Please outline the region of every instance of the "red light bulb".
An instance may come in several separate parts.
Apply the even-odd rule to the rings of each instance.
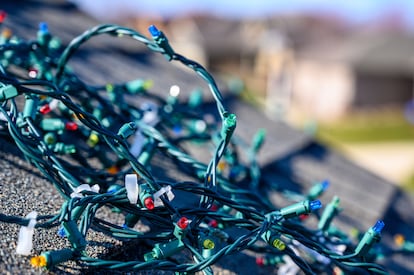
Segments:
[[[6,17],[7,17],[7,13],[5,11],[1,10],[0,13],[0,23],[3,23]]]
[[[218,222],[214,219],[212,220],[207,224],[211,227],[216,228],[217,228],[218,224]]]
[[[46,104],[42,106],[39,111],[40,111],[40,113],[44,115],[50,112],[51,110],[50,106],[48,105],[50,104]]]
[[[65,125],[65,129],[71,131],[76,131],[78,129],[78,125],[74,122],[67,122]]]
[[[300,220],[303,221],[309,218],[309,214],[301,214],[299,217]]]
[[[145,199],[144,202],[145,207],[149,210],[153,210],[155,206],[154,203],[153,198],[151,197],[149,197]]]
[[[36,78],[38,74],[38,70],[34,68],[30,68],[28,72],[29,77],[32,78]]]
[[[186,217],[182,217],[178,220],[177,225],[180,229],[184,229],[183,230],[187,228],[187,227],[190,222]]]
[[[256,264],[259,266],[264,266],[264,258],[262,257],[257,257],[256,260]]]

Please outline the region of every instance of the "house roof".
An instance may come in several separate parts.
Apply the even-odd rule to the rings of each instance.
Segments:
[[[395,232],[412,232],[414,223],[413,200],[392,184],[357,166],[334,151],[318,143],[301,131],[296,130],[284,123],[266,118],[258,109],[229,96],[225,103],[230,111],[236,113],[239,122],[235,133],[249,142],[258,128],[267,129],[267,138],[259,156],[259,161],[264,168],[265,183],[271,185],[278,184],[286,189],[304,191],[315,181],[327,178],[331,180],[331,186],[322,199],[325,204],[335,194],[341,197],[343,210],[337,223],[347,227],[355,227],[364,230],[371,226],[376,219],[384,218],[390,224],[391,232],[385,234],[388,241]],[[55,190],[49,188],[49,183],[35,170],[26,163],[17,149],[4,139],[0,143],[0,184],[1,188],[0,203],[3,214],[15,214],[23,216],[34,209],[43,214],[58,210],[61,200]],[[91,43],[91,48],[82,54],[83,61],[89,62],[87,68],[81,64],[81,58],[74,59],[73,67],[91,80],[108,81],[108,77],[113,77],[119,81],[143,75],[148,77],[161,76],[154,81],[155,85],[154,90],[164,90],[178,79],[183,82],[187,90],[199,86],[200,82],[187,73],[171,70],[168,63],[149,59],[139,53],[127,42],[116,47],[126,47],[121,50],[102,55],[96,60],[92,58],[96,53],[95,48],[104,50],[109,42],[100,41]],[[2,8],[9,12],[8,26],[20,36],[29,37],[35,33],[38,21],[48,21],[52,32],[59,34],[65,41],[97,23],[78,11],[72,6],[62,1],[22,1],[20,6],[7,2]],[[0,254],[2,259],[0,269],[15,273],[38,274],[37,270],[31,268],[26,258],[15,255],[15,243],[19,228],[15,225],[0,223]],[[110,253],[117,255],[136,254],[137,247],[132,247],[110,239],[96,232],[91,236],[99,243],[93,251],[87,251],[92,256]],[[54,230],[40,230],[36,234],[34,252],[38,254],[42,250],[65,246],[65,240],[58,237]],[[231,270],[237,273],[248,271],[253,274],[271,272],[259,270],[251,257],[243,256],[238,261],[238,266],[230,266]],[[398,256],[385,264],[393,270],[414,272],[414,266]],[[71,273],[78,272],[73,264],[68,264],[63,270]],[[214,110],[214,104],[206,104],[205,110]],[[282,200],[275,203],[283,205]],[[218,265],[216,272],[222,270]]]
[[[382,74],[411,76],[414,69],[414,34],[401,31],[397,32],[373,30],[360,30],[362,31],[351,32],[346,35],[316,42],[310,45],[304,46],[298,54],[301,57],[318,60],[340,62],[362,72],[368,72]]]

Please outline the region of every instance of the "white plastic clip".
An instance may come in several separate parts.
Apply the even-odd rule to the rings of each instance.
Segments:
[[[145,102],[140,106],[141,108],[144,112],[142,119],[143,122],[153,127],[160,121],[160,118],[158,114],[158,107],[155,103],[148,101],[149,102]]]
[[[144,112],[143,116],[141,119],[144,123],[150,126],[155,127],[155,126],[160,120],[158,113],[158,107],[155,103],[149,102],[144,102],[141,106],[141,108]],[[131,154],[135,157],[139,156],[145,144],[146,137],[145,139],[145,137],[140,129],[138,129],[135,133],[133,141],[131,146],[130,149]]]
[[[296,264],[289,256],[285,255],[283,258],[283,259],[285,262],[285,264],[281,265],[278,270],[277,274],[280,275],[297,275],[300,269]]]
[[[135,157],[137,157],[139,156],[141,152],[145,142],[145,138],[141,131],[139,130],[135,132],[135,133],[132,145],[131,144],[130,150],[131,154]]]
[[[0,112],[0,121],[6,121],[7,122],[8,121],[6,117],[3,112]],[[7,112],[8,115],[10,115],[10,112]]]
[[[296,246],[295,247],[302,249],[300,250],[303,250],[310,255],[317,261],[326,265],[329,265],[331,261],[329,258],[317,252],[306,246],[295,240],[294,239],[292,243]]]
[[[60,101],[56,99],[52,99],[49,103],[49,108],[52,110],[56,109],[58,106]]]
[[[129,200],[131,204],[137,204],[138,198],[139,189],[138,182],[138,178],[136,174],[126,174],[125,177],[125,186],[127,193],[128,200]]]
[[[71,198],[82,198],[83,196],[82,191],[89,191],[97,193],[99,193],[99,189],[100,189],[98,184],[96,184],[91,187],[90,185],[86,184],[82,184],[75,188],[75,189],[70,195]]]
[[[36,224],[37,213],[36,211],[32,211],[25,217],[30,220],[27,226],[23,226],[20,228],[17,245],[16,250],[16,254],[29,256],[33,247],[33,244],[32,239],[33,241],[34,228]]]
[[[154,200],[154,205],[155,207],[162,206],[163,204],[162,200],[159,198],[165,193],[166,193],[169,201],[171,201],[173,200],[175,196],[173,192],[171,191],[172,189],[170,185],[166,185],[168,186],[163,187],[159,190],[153,194]]]

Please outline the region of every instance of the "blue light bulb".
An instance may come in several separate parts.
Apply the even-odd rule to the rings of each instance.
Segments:
[[[178,125],[178,124],[174,126],[173,129],[174,134],[178,135],[181,134],[182,130],[183,130],[181,126],[182,125]]]
[[[150,25],[148,29],[150,33],[152,36],[153,37],[157,37],[161,35],[161,33],[155,25]]]
[[[121,189],[121,186],[119,185],[114,184],[110,186],[109,186],[107,190],[107,193],[111,194],[116,192]]]
[[[383,221],[379,220],[378,220],[374,226],[373,225],[372,229],[374,232],[379,234],[379,232],[380,234],[383,228],[384,228],[385,224]]]
[[[66,237],[66,233],[65,230],[63,226],[61,226],[58,230],[57,232],[58,236],[63,237],[61,238]]]
[[[322,204],[320,200],[314,200],[316,201],[311,201],[309,205],[310,211],[312,212],[321,208],[322,206]]]
[[[324,191],[329,187],[330,183],[328,180],[325,180],[321,183],[322,187],[322,188]]]
[[[42,22],[40,23],[39,24],[39,31],[42,33],[46,33],[50,32],[48,30],[48,24],[46,22]]]

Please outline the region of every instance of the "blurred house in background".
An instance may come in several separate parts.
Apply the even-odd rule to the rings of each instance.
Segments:
[[[321,120],[335,118],[342,115],[347,111],[358,108],[373,108],[387,106],[401,106],[413,97],[414,47],[414,36],[400,32],[363,32],[351,33],[347,36],[335,41],[323,41],[307,47],[298,53],[295,80],[296,88],[294,92],[298,104],[305,109],[311,101],[314,109],[310,112]],[[311,96],[315,97],[312,102]]]
[[[172,19],[161,23],[177,52],[182,52],[213,70],[230,75],[240,76],[245,83],[248,90],[263,99],[263,103],[270,116],[276,119],[297,115],[322,121],[334,120],[355,109],[400,106],[412,98],[413,93],[414,61],[414,36],[399,29],[398,24],[390,29],[386,23],[382,27],[358,30],[352,29],[336,17],[322,16],[281,16],[270,18],[251,20],[233,20],[196,14]],[[140,30],[147,26],[149,22],[136,19],[133,24]]]

